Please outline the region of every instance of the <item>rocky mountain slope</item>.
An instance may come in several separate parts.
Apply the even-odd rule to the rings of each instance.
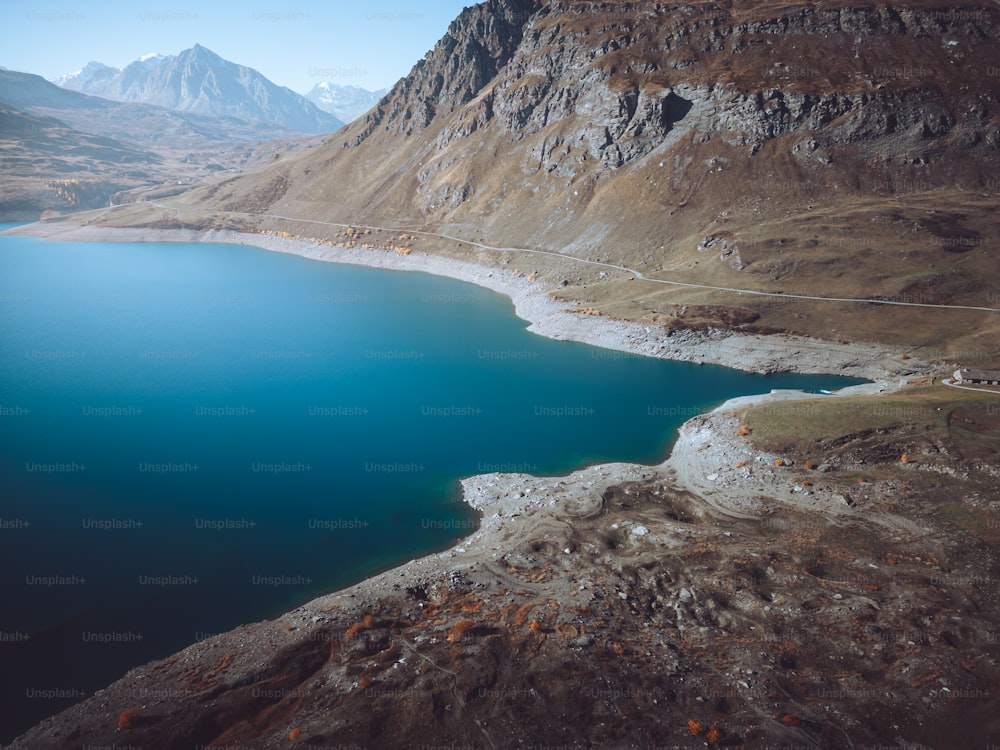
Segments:
[[[765,292],[776,296],[746,295],[653,283],[568,260],[518,264],[567,297],[604,314],[671,327],[739,326],[760,331],[796,331],[833,340],[855,337],[918,346],[944,357],[1000,349],[995,313],[894,306],[824,303],[779,295],[825,296],[997,308],[999,268],[991,248],[1000,235],[995,211],[1000,171],[1000,11],[990,3],[955,5],[926,0],[900,8],[853,2],[799,4],[702,2],[683,5],[493,0],[465,10],[432,51],[365,117],[337,134],[316,158],[284,160],[246,178],[190,195],[176,205],[276,213],[305,219],[419,227],[494,246],[537,248],[564,256],[625,266],[651,278]],[[279,182],[285,187],[261,203],[262,186]],[[441,243],[429,251],[470,253]]]
[[[286,87],[279,87],[254,69],[227,61],[201,45],[197,45],[174,56],[148,55],[119,70],[92,62],[79,72],[62,78],[57,82],[65,88],[116,101],[151,104],[193,114],[232,117],[308,134],[330,133],[342,127],[342,121]]]

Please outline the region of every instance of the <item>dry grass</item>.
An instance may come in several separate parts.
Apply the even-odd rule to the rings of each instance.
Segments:
[[[822,398],[799,401],[777,401],[754,406],[746,411],[746,422],[752,432],[751,441],[765,450],[787,450],[790,446],[842,439],[855,434],[919,427],[928,438],[957,441],[967,448],[973,442],[996,441],[1000,448],[1000,435],[979,434],[974,437],[963,434],[963,426],[955,423],[955,414],[978,413],[985,420],[997,421],[996,416],[1000,411],[1000,397],[952,389],[940,385],[905,390],[888,396],[843,398]]]

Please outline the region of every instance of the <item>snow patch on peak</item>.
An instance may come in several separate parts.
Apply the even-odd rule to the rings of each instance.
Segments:
[[[386,93],[385,89],[373,92],[354,85],[341,85],[327,81],[323,81],[316,84],[306,97],[324,111],[334,114],[338,118],[347,122],[357,118],[367,111]]]
[[[53,80],[55,84],[68,89],[80,91],[85,87],[95,81],[105,80],[111,78],[119,72],[119,70],[96,61],[92,61],[80,69],[67,75],[59,77]]]

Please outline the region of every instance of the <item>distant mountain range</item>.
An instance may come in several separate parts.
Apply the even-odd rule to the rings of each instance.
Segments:
[[[254,69],[227,61],[203,46],[197,45],[174,56],[146,55],[120,70],[97,62],[91,62],[75,73],[57,79],[55,83],[67,89],[120,102],[150,104],[192,114],[232,117],[252,122],[258,122],[302,133],[317,134],[334,132],[344,125],[343,121],[290,89],[278,86]]]
[[[285,151],[311,147],[322,138],[304,138],[302,134],[265,122],[181,112],[149,104],[118,102],[61,88],[36,75],[0,69],[0,201],[0,216],[4,220],[36,219],[43,209],[68,210],[106,206],[109,202],[128,201],[122,192],[168,185],[173,192],[181,185],[215,171],[238,170],[272,157],[276,149]]]
[[[115,101],[61,88],[36,75],[12,71],[0,71],[0,103],[35,115],[56,118],[81,131],[144,145],[166,147],[182,152],[216,147],[220,143],[247,143],[296,137],[296,132],[270,123],[251,121],[236,117],[177,111],[172,108],[147,104]]]
[[[387,93],[387,89],[372,91],[354,85],[339,85],[324,81],[319,83],[309,92],[305,96],[319,108],[334,115],[345,122],[351,122],[367,112]]]

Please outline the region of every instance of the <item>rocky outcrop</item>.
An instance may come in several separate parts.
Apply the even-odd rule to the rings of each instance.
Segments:
[[[355,139],[354,145],[360,144],[380,126],[397,135],[410,135],[424,130],[437,115],[445,116],[472,100],[498,73],[510,60],[521,41],[523,27],[540,5],[536,0],[490,0],[485,3],[465,9],[449,28],[447,33],[406,78],[402,79],[365,119],[362,131]]]
[[[871,54],[872,40],[898,38],[901,47],[916,46],[927,37],[939,40],[945,56],[963,58],[967,46],[997,38],[998,16],[996,10],[973,6],[967,9],[893,8],[796,6],[780,10],[727,11],[711,5],[703,9],[637,4],[625,7],[603,3],[556,2],[543,5],[529,0],[494,0],[464,11],[438,44],[368,117],[350,145],[358,145],[379,129],[398,135],[412,135],[437,125],[435,146],[438,151],[487,128],[515,144],[545,132],[541,144],[533,144],[525,163],[561,175],[620,168],[677,139],[679,132],[695,127],[707,137],[714,133],[732,145],[749,146],[755,154],[765,142],[790,135],[801,136],[788,146],[797,156],[829,163],[829,148],[854,144],[872,145],[881,139],[903,137],[914,143],[952,137],[965,148],[998,146],[997,97],[991,91],[956,102],[955,93],[938,85],[943,68],[902,55]],[[839,71],[821,59],[802,65],[788,55],[761,54],[770,47],[817,43],[854,51],[853,58],[836,60]],[[424,168],[423,179],[438,170]]]

